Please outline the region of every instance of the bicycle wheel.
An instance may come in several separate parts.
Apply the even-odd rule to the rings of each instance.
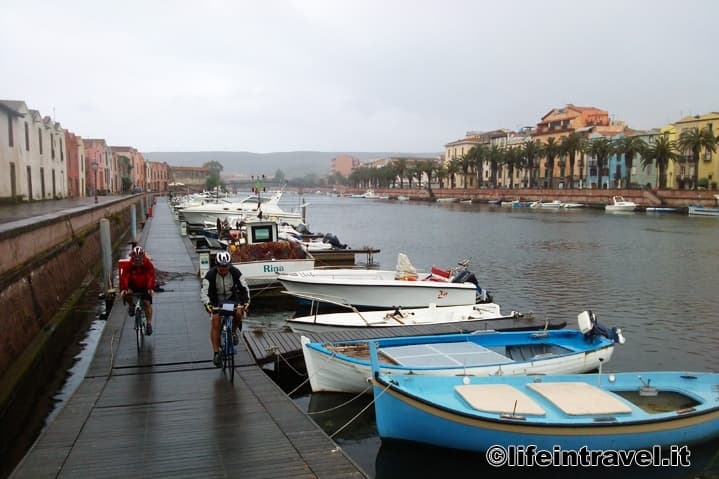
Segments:
[[[223,371],[227,374],[230,381],[233,382],[234,366],[233,356],[232,352],[233,344],[230,330],[226,328],[223,332],[224,341],[223,354]]]
[[[144,339],[144,333],[145,333],[143,312],[141,308],[137,308],[135,312],[135,327],[137,348],[140,352]]]
[[[235,364],[235,348],[231,332],[228,334],[229,338],[228,366],[229,370],[230,382],[234,384]]]
[[[219,352],[221,360],[221,365],[222,363],[221,369],[224,375],[226,367],[226,342],[225,335],[223,330],[220,335],[219,342]]]

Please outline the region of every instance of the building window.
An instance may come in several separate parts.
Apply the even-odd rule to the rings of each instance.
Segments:
[[[62,140],[62,138],[59,139],[60,149],[60,154],[61,162],[64,162],[64,155],[63,151],[64,151]]]
[[[30,151],[30,147],[29,130],[29,126],[27,122],[24,123],[25,137],[25,141],[26,151]]]
[[[51,132],[50,136],[51,152],[51,159],[55,160],[55,149],[54,136]]]
[[[42,156],[43,152],[42,133],[42,128],[38,128],[39,149],[39,152]]]
[[[13,147],[14,145],[13,129],[12,120],[12,116],[10,112],[7,113],[8,125],[8,133],[9,147]]]

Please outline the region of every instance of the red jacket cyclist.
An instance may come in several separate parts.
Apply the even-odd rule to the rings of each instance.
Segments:
[[[129,316],[134,316],[134,294],[138,294],[142,298],[143,308],[146,318],[146,333],[148,336],[152,334],[152,298],[154,293],[155,279],[155,269],[153,264],[145,253],[144,249],[140,246],[136,246],[132,248],[130,255],[131,262],[130,267],[123,271],[119,278],[120,290],[120,294],[125,303],[129,305]]]

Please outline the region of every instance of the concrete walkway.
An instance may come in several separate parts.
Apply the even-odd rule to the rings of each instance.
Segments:
[[[366,477],[365,473],[305,414],[294,403],[254,362],[242,343],[236,360],[237,372],[233,385],[212,365],[209,338],[209,319],[199,300],[200,286],[192,256],[181,236],[165,198],[158,198],[153,217],[146,223],[141,239],[165,283],[154,299],[154,334],[145,340],[142,350],[138,354],[132,322],[118,302],[112,310],[94,358],[83,382],[54,421],[48,426],[10,477],[14,479],[54,477],[90,478],[167,477],[261,477],[265,478]]]

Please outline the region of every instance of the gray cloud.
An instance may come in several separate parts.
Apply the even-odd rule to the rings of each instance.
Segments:
[[[602,3],[555,0],[545,2],[515,1],[306,1],[125,1],[121,2],[4,0],[0,6],[0,72],[0,97],[23,100],[44,114],[53,114],[67,128],[85,137],[103,137],[113,144],[130,144],[146,151],[179,150],[238,150],[262,152],[295,150],[396,151],[440,151],[444,143],[463,136],[466,131],[532,125],[551,108],[569,103],[601,107],[635,128],[659,127],[684,115],[718,110],[715,80],[719,75],[719,66],[710,56],[719,3],[712,0],[688,0],[681,4],[664,0],[610,0]]]

